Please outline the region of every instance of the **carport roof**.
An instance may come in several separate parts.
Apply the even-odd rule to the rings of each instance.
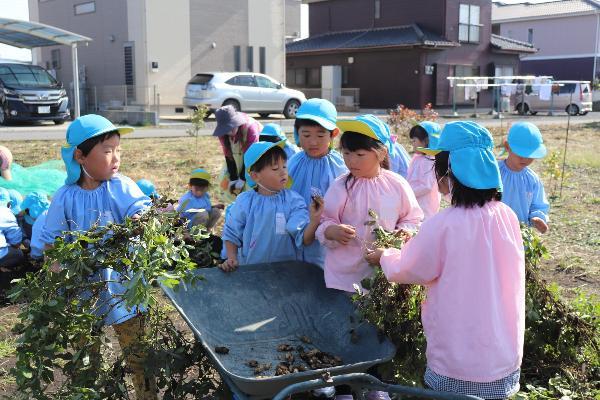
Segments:
[[[72,46],[73,44],[90,42],[92,39],[78,34],[36,22],[26,21],[4,18],[0,18],[0,43],[22,48],[29,48],[62,45]]]

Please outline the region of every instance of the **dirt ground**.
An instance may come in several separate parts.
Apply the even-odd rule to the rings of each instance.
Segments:
[[[531,166],[542,178],[551,203],[550,220],[550,231],[542,238],[550,253],[550,258],[542,262],[543,275],[550,281],[557,283],[567,298],[572,298],[578,289],[597,296],[600,292],[600,181],[600,136],[600,123],[585,124],[570,130],[567,144],[565,126],[556,126],[543,129],[543,135],[549,151],[545,161],[537,161]],[[189,172],[195,168],[202,167],[208,170],[216,180],[223,165],[223,160],[218,141],[211,137],[163,139],[122,139],[121,172],[135,180],[145,178],[152,180],[161,194],[176,199],[185,192]],[[17,338],[10,332],[17,319],[19,306],[0,302],[0,398],[14,393],[14,382],[8,372],[15,362],[14,351]],[[52,159],[60,159],[60,141],[32,141],[28,142],[6,142],[2,144],[11,149],[16,163],[29,166]],[[552,178],[551,173],[561,173],[565,144],[567,148],[565,175],[561,190],[560,178]],[[492,129],[499,152],[507,130]],[[214,185],[212,192],[213,202],[227,202]],[[399,139],[410,150],[408,137],[404,136]],[[6,280],[7,276],[0,276],[0,280]]]

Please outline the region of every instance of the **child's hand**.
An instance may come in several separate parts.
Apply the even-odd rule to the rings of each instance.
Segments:
[[[531,217],[531,222],[536,229],[542,234],[546,233],[549,228],[546,222],[542,219],[538,217],[533,217],[532,219]]]
[[[237,258],[235,258],[229,257],[229,258],[219,265],[219,268],[223,270],[225,272],[231,272],[238,268],[238,262]]]
[[[310,214],[310,218],[311,222],[318,223],[320,222],[321,217],[324,207],[324,199],[321,197],[313,197],[309,208]]]
[[[55,273],[60,273],[62,269],[61,265],[57,262],[55,262],[49,267],[49,271]]]
[[[214,208],[215,208],[223,210],[225,209],[225,205],[223,204],[216,204],[211,206]]]
[[[375,249],[366,249],[365,252],[365,260],[371,265],[380,265],[380,260],[384,250],[383,248],[377,248]]]
[[[350,241],[356,237],[356,231],[353,226],[342,224],[337,225],[332,225],[326,228],[325,233],[326,238],[330,240],[334,240],[340,243],[340,244],[347,245]]]

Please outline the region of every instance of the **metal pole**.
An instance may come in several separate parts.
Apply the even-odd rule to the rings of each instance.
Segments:
[[[99,109],[98,104],[97,91],[97,87],[95,86],[93,87],[94,95],[94,112],[97,112]]]
[[[554,92],[553,88],[554,86],[552,84],[551,89],[551,95],[550,106],[550,110],[548,114],[549,116],[553,116],[554,115],[553,108],[553,104]]]
[[[524,115],[524,104],[525,86],[525,81],[523,81],[522,85],[520,109],[520,114],[523,115]]]
[[[456,107],[456,82],[452,81],[451,81],[453,85],[452,105],[453,109],[453,116],[455,117],[459,116],[458,115]]]
[[[78,67],[77,44],[73,43],[71,47],[72,51],[73,78],[74,103],[74,118],[78,118],[80,115],[80,99],[79,88]]]
[[[475,92],[474,101],[474,112],[472,116],[473,118],[477,118],[478,117],[477,112],[477,96],[478,98],[477,92]],[[476,90],[476,87],[472,88],[475,90]]]
[[[568,116],[566,133],[563,159],[561,177],[561,183],[560,188],[559,197],[562,198],[562,193],[565,170],[566,159],[568,140],[569,130],[570,126],[571,108],[573,94],[574,90],[570,93],[570,100],[568,108]]]

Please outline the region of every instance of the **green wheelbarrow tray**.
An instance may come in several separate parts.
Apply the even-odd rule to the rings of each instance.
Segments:
[[[241,266],[233,273],[225,273],[217,268],[200,269],[196,272],[205,279],[192,287],[179,285],[178,289],[162,288],[205,348],[225,381],[233,385],[250,398],[272,398],[279,392],[291,385],[320,378],[323,374],[339,375],[365,371],[372,366],[389,360],[395,355],[395,347],[388,339],[379,336],[375,327],[366,323],[360,323],[351,300],[347,294],[341,291],[325,288],[323,271],[315,265],[295,261]],[[326,369],[310,370],[275,377],[275,368],[285,354],[276,350],[279,344],[288,344],[294,347],[301,345],[307,350],[313,348],[341,357],[343,365]],[[272,364],[271,368],[257,376],[247,364],[250,360]],[[229,354],[215,353],[215,347],[228,347]],[[306,344],[300,340],[300,336],[307,336],[313,344]],[[294,350],[297,363],[305,364]]]

